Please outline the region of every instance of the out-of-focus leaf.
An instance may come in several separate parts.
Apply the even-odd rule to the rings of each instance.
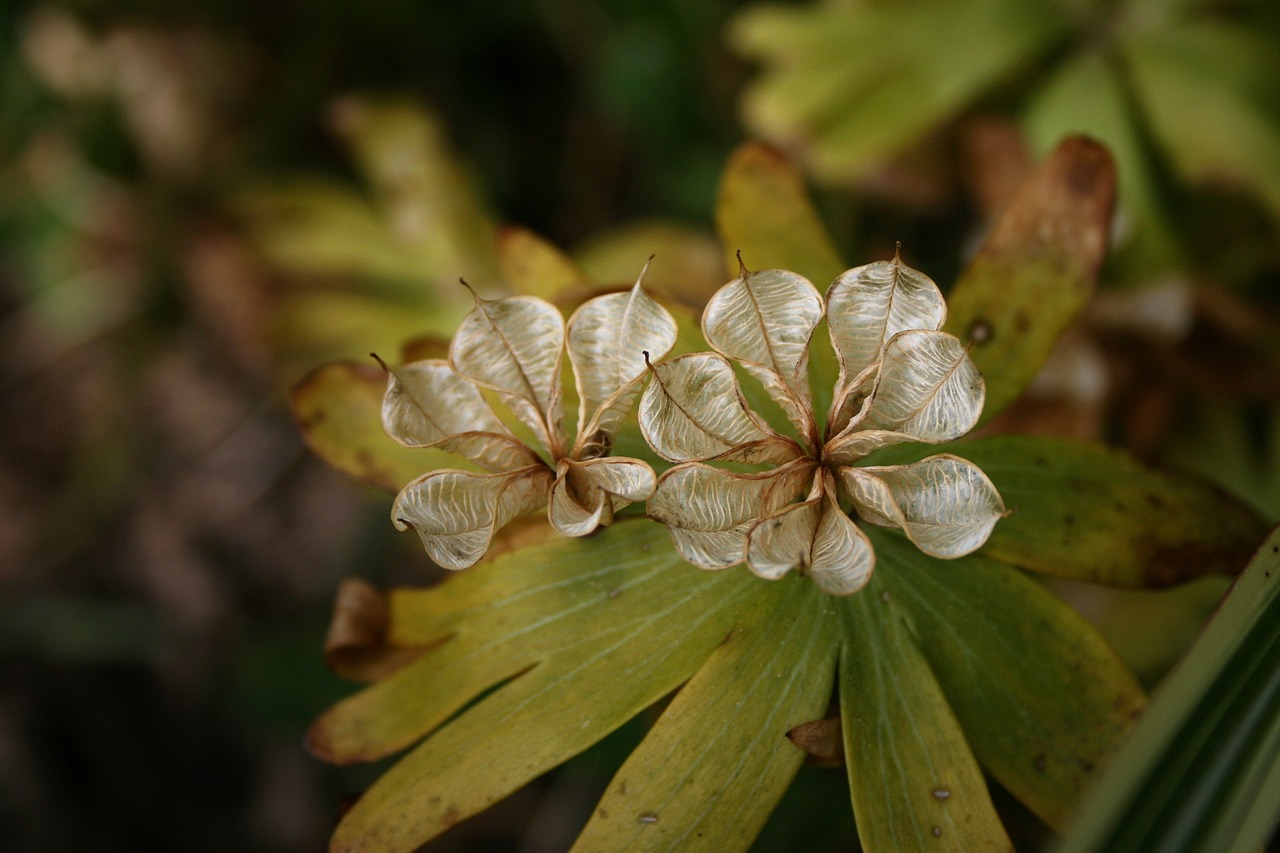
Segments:
[[[862,178],[912,141],[945,122],[990,87],[1004,79],[1066,31],[1067,21],[1056,8],[1014,0],[976,0],[964,3],[927,2],[816,6],[809,8],[762,7],[746,12],[735,23],[730,37],[741,52],[767,63],[765,72],[744,94],[743,112],[749,126],[763,138],[788,148],[799,147],[812,171],[822,179],[845,182]]]
[[[848,775],[862,848],[872,851],[927,850],[966,851],[1013,850],[991,802],[983,776],[928,662],[912,638],[912,628],[887,588],[880,571],[862,592],[843,601],[844,631],[839,660],[839,690]]]
[[[1034,377],[1060,335],[1083,306],[1092,292],[1105,251],[1114,193],[1115,173],[1109,154],[1099,145],[1079,137],[1067,139],[1045,160],[1011,200],[977,254],[948,296],[949,316],[944,328],[971,345],[971,355],[986,380],[986,404],[982,420],[988,420],[1015,398]]]
[[[716,226],[725,254],[727,275],[736,276],[740,266],[737,253],[742,251],[742,262],[754,269],[781,269],[794,271],[822,289],[847,267],[838,255],[809,197],[799,170],[776,150],[762,144],[750,143],[740,146],[731,157],[722,176],[716,207]],[[810,350],[810,383],[815,412],[825,417],[838,376],[838,365],[832,349],[819,345]],[[814,337],[826,338],[820,325]]]
[[[325,640],[325,663],[329,669],[339,675],[356,681],[373,682],[387,677],[422,654],[424,648],[398,647],[387,644],[388,609],[385,598],[380,592],[362,580],[350,578],[339,584],[333,615]]]
[[[951,559],[970,553],[987,541],[992,528],[1005,512],[1005,507],[994,486],[980,468],[956,456],[941,454],[904,466],[874,467],[841,467],[840,474],[859,514],[872,523],[900,528],[919,549],[935,557]]]
[[[497,240],[498,261],[503,279],[518,293],[538,297],[553,302],[567,291],[585,287],[589,280],[571,259],[552,244],[529,229],[517,226],[506,226],[499,232]]]
[[[636,266],[652,255],[653,261],[645,280],[646,288],[688,306],[700,308],[725,279],[720,246],[709,232],[695,228],[661,221],[642,221],[626,224],[592,237],[574,250],[574,258],[591,280],[606,286],[626,283],[634,278]]]
[[[639,422],[645,438],[657,453],[667,460],[678,462],[713,459],[747,462],[785,462],[803,454],[795,442],[773,431],[747,406],[729,362],[717,354],[695,353],[654,365],[651,380],[639,403]]]
[[[764,385],[770,395],[784,410],[800,435],[816,446],[818,441],[807,372],[810,341],[825,312],[822,298],[811,282],[800,275],[781,269],[747,272],[744,268],[740,276],[717,291],[708,304],[702,318],[704,335],[711,346],[744,368]]]
[[[693,570],[668,548],[662,529],[645,521],[618,524],[590,540],[562,540],[502,558],[429,591],[406,593],[393,599],[392,640],[413,646],[451,635],[450,640],[384,681],[340,704],[319,720],[311,732],[311,747],[328,758],[350,761],[388,754],[429,732],[486,689],[511,679],[432,735],[379,779],[345,816],[333,839],[333,849],[410,850],[595,742],[692,675],[727,636],[742,612],[758,612],[765,605],[752,603],[775,589],[746,573],[710,573]]]
[[[1176,474],[1145,466],[1124,452],[1088,443],[1036,437],[1000,436],[947,445],[947,449],[977,465],[992,479],[1012,514],[997,524],[983,552],[1002,561],[1048,574],[1122,587],[1160,588],[1211,573],[1235,574],[1267,529],[1255,510],[1222,490],[1190,474]],[[918,447],[907,449],[892,448],[873,460],[899,463],[935,452],[938,448]]]
[[[420,269],[414,278],[428,278],[434,273],[439,282],[451,282],[467,276],[480,281],[496,280],[494,225],[452,150],[443,125],[434,112],[419,103],[392,99],[365,99],[350,97],[338,101],[333,108],[334,125],[345,140],[375,191],[388,231],[403,246],[434,254],[439,260],[428,269]]]
[[[1219,179],[1256,194],[1266,204],[1275,220],[1280,223],[1280,115],[1268,113],[1260,98],[1241,84],[1252,82],[1268,88],[1267,97],[1274,98],[1275,77],[1280,71],[1280,52],[1271,39],[1232,28],[1195,23],[1143,34],[1128,41],[1125,52],[1138,99],[1150,120],[1157,139],[1186,181],[1204,183]]]
[[[737,253],[743,252],[742,260],[752,269],[783,269],[795,271],[820,287],[831,281],[845,268],[811,202],[798,169],[776,150],[760,143],[748,143],[739,147],[729,160],[721,181],[716,210],[716,225],[723,249],[727,275],[737,276],[739,268]]]
[[[382,429],[380,415],[386,380],[384,372],[375,366],[344,362],[326,365],[314,371],[294,387],[291,396],[292,409],[308,447],[325,461],[342,471],[394,492],[424,472],[436,468],[478,469],[475,465],[456,455],[435,449],[410,449],[397,444]]]
[[[1181,250],[1170,223],[1168,212],[1157,192],[1153,164],[1142,140],[1125,86],[1115,67],[1099,54],[1090,53],[1069,59],[1032,97],[1022,122],[1038,153],[1048,153],[1067,135],[1084,134],[1105,144],[1116,164],[1118,225],[1115,250],[1122,254],[1107,262],[1124,264],[1134,275],[1150,279],[1165,272],[1171,266],[1182,266]]]
[[[1102,638],[1067,605],[1011,567],[976,555],[946,562],[931,560],[899,537],[871,529],[887,594],[902,610],[912,633],[980,762],[997,780],[1051,825],[1060,828],[1079,799],[1093,772],[1121,743],[1144,704],[1142,691],[1129,671]]]
[[[792,729],[824,713],[831,694],[837,645],[833,607],[811,584],[795,576],[780,582],[771,596],[753,601],[754,609],[742,611],[739,624],[678,694],[616,775],[573,849],[578,851],[619,850],[735,851],[748,849],[805,757],[785,736]],[[742,690],[748,683],[769,684],[769,690]]]
[[[1194,645],[1157,694],[1131,739],[1121,748],[1073,822],[1062,847],[1063,853],[1079,853],[1101,849],[1183,851],[1215,850],[1236,853],[1259,850],[1273,833],[1280,810],[1280,531],[1271,532]]]

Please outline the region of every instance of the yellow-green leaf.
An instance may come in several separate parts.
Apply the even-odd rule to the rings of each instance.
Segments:
[[[552,301],[573,289],[585,287],[589,280],[572,260],[551,243],[527,228],[509,225],[499,232],[497,242],[498,261],[503,278],[516,292]]]
[[[983,776],[928,662],[916,645],[908,622],[893,598],[885,594],[888,585],[880,571],[862,592],[844,600],[844,635],[839,658],[839,690],[846,759],[856,821],[863,848],[871,853],[898,853],[902,851],[1012,851],[1011,844],[992,805]]]
[[[590,540],[564,540],[524,550],[457,577],[438,588],[393,600],[392,637],[410,646],[451,633],[454,637],[386,680],[334,708],[312,728],[311,746],[327,756],[354,761],[396,750],[436,727],[478,694],[505,678],[516,676],[431,735],[378,780],[345,816],[333,837],[332,850],[411,850],[596,742],[696,672],[758,598],[773,588],[746,573],[710,573],[694,571],[672,551],[660,526],[640,521],[618,524]]]
[[[373,365],[339,362],[320,367],[296,385],[291,394],[292,410],[308,447],[325,461],[343,471],[393,492],[425,472],[439,468],[478,470],[477,466],[454,454],[434,449],[409,449],[398,444],[383,432],[380,416],[386,383],[385,372]]]
[[[787,739],[787,732],[826,713],[835,670],[837,616],[830,601],[803,578],[786,579],[741,611],[739,625],[679,692],[647,736],[614,777],[573,849],[582,853],[605,850],[663,851],[732,851],[748,849],[806,756]],[[769,685],[767,690],[744,690],[747,684]]]
[[[986,406],[982,416],[987,421],[1018,396],[1039,370],[1060,335],[1086,302],[1094,287],[1106,247],[1116,178],[1110,155],[1099,145],[1081,137],[1066,139],[1038,168],[1009,202],[977,254],[948,296],[949,314],[944,329],[971,344],[970,354],[986,380]]]
[[[1145,702],[1135,678],[1097,632],[1068,606],[1012,567],[976,555],[949,562],[934,561],[897,536],[872,529],[871,534],[881,563],[880,573],[890,597],[906,615],[918,647],[929,664],[979,761],[996,779],[1049,824],[1060,829],[1096,770],[1119,747]]]

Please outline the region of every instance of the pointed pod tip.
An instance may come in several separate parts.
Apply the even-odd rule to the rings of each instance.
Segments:
[[[371,352],[369,354],[386,372],[391,373],[392,371],[385,361],[376,353]]]
[[[742,254],[742,250],[738,249],[735,254],[738,262],[740,276],[744,278],[748,276],[750,272],[743,261]]]
[[[634,287],[636,288],[640,288],[653,260],[656,256],[656,254],[650,254],[642,268],[636,280]]]
[[[901,252],[902,244],[900,240],[895,242],[895,254],[892,262],[896,265],[900,265],[902,263],[901,258]]]

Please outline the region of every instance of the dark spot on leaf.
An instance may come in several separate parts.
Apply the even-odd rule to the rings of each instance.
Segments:
[[[1077,763],[1084,773],[1089,774],[1093,772],[1096,765],[1092,762],[1085,759],[1077,759]]]
[[[444,826],[449,827],[459,822],[461,818],[461,814],[456,806],[451,805],[442,816],[441,821]]]
[[[978,317],[971,322],[967,330],[966,335],[970,342],[975,345],[982,345],[988,343],[994,336],[994,331],[989,321],[984,318]]]
[[[607,810],[601,808],[597,810],[599,817],[603,819],[607,819],[608,815]]]
[[[1047,765],[1047,760],[1045,754],[1039,754],[1034,761],[1034,766],[1037,771],[1041,772],[1045,772]]]
[[[931,834],[936,838],[941,837],[942,833],[941,827],[937,826],[933,826],[931,829]]]
[[[1048,462],[1047,458],[1041,455],[1036,455],[1034,459],[1035,464],[1040,467],[1048,467]]]

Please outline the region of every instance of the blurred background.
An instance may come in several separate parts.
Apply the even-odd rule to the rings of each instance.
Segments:
[[[333,471],[308,454],[289,412],[288,389],[323,362],[391,352],[418,335],[448,336],[468,306],[457,279],[502,292],[494,246],[520,225],[563,247],[598,285],[628,283],[652,253],[654,285],[695,306],[724,279],[713,222],[719,172],[737,143],[761,137],[803,167],[836,243],[852,266],[887,256],[901,239],[907,260],[948,286],[1012,187],[1065,132],[1090,132],[1113,148],[1122,178],[1113,249],[1098,296],[1026,398],[994,428],[1107,440],[1151,461],[1198,471],[1280,519],[1280,8],[1268,2],[967,0],[853,1],[762,7],[730,2],[516,0],[489,4],[215,0],[193,3],[8,0],[0,15],[0,850],[313,850],[323,847],[345,797],[361,791],[383,767],[326,768],[301,747],[307,723],[352,688],[325,670],[320,652],[338,580],[356,574],[380,585],[432,583],[437,577],[414,539],[391,530],[388,495]],[[565,848],[643,726],[641,721],[433,844],[431,850],[540,850]],[[1063,586],[1059,590],[1101,626],[1148,684],[1154,684],[1190,639],[1226,583],[1214,578],[1175,592],[1111,594]],[[805,768],[758,849],[846,849],[853,827],[840,770]],[[1023,815],[1028,845],[1044,833]]]

